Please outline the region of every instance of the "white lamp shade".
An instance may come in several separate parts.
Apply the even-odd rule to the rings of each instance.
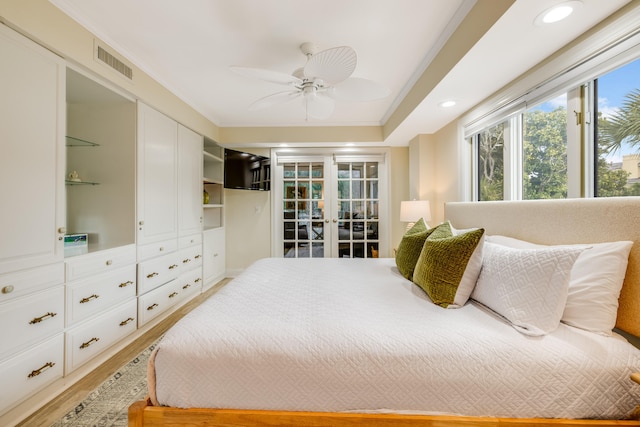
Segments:
[[[414,200],[412,201],[401,201],[400,220],[402,222],[407,222],[412,223],[417,221],[422,217],[426,222],[431,220],[430,206],[429,201],[423,200]]]

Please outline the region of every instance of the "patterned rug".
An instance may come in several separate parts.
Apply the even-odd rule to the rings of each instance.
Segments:
[[[147,394],[147,362],[152,351],[157,346],[157,341],[127,364],[122,367],[93,391],[80,403],[57,422],[51,427],[71,426],[76,427],[123,427],[128,425],[128,407],[135,401],[144,399]]]

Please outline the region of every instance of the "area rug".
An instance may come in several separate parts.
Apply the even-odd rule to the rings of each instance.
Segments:
[[[128,425],[128,407],[136,401],[144,399],[147,394],[147,362],[158,341],[157,341],[124,366],[119,369],[108,379],[92,392],[80,403],[57,422],[51,427],[71,426],[76,427],[123,427]]]

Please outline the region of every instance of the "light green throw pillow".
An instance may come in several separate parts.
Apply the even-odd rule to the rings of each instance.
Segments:
[[[422,288],[435,304],[447,308],[455,308],[464,305],[473,291],[479,275],[482,264],[482,250],[484,242],[484,229],[477,229],[469,232],[451,237],[437,238],[430,236],[425,242],[413,274],[413,282]]]
[[[451,228],[449,224],[445,223],[429,230],[421,217],[415,225],[405,233],[397,249],[395,259],[399,272],[407,279],[412,280],[413,273],[425,241],[429,236],[444,237],[452,236]]]

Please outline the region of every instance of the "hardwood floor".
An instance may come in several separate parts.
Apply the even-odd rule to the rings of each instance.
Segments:
[[[181,318],[226,284],[230,279],[223,279],[209,290],[185,304],[165,319],[104,363],[22,422],[16,427],[47,427],[57,421],[65,414],[76,407],[78,403],[85,399],[88,394],[108,378],[118,369],[133,359],[156,340]]]

